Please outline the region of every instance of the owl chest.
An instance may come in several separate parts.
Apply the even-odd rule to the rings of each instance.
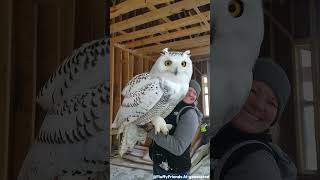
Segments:
[[[148,122],[154,118],[155,116],[159,116],[165,118],[174,108],[178,102],[176,101],[170,101],[170,95],[165,95],[161,97],[161,98],[158,102],[149,112],[144,115],[140,117],[140,122],[143,122],[140,124],[145,124],[143,123]]]

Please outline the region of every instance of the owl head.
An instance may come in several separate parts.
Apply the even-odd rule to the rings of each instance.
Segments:
[[[226,61],[226,59],[238,59],[238,61],[234,61],[231,65],[235,65],[235,66],[243,64],[245,62],[250,62],[250,66],[251,67],[247,68],[251,70],[254,64],[250,61],[258,56],[264,32],[263,9],[261,0],[216,0],[211,3],[212,12],[211,17],[212,22],[211,25],[213,30],[213,34],[211,36],[214,46],[210,46],[216,48],[211,50],[216,57],[213,61]]]
[[[169,78],[174,81],[186,83],[190,83],[189,82],[193,73],[192,62],[190,58],[190,50],[183,52],[172,51],[168,51],[168,48],[164,48],[166,49],[163,49],[160,56],[155,63],[152,68],[150,72],[150,74],[156,75],[162,77]]]

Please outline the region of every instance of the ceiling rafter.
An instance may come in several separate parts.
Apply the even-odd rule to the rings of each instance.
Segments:
[[[210,54],[209,50],[210,42],[210,0],[182,0],[178,1],[172,0],[126,0],[115,5],[110,8],[111,26],[110,25],[111,39],[111,43],[116,44],[117,47],[125,48],[136,54],[143,56],[151,57],[155,59],[159,56],[159,52],[163,49],[167,47],[172,50],[177,50],[182,51],[190,49],[193,59],[204,59],[209,58]]]
[[[181,12],[181,11],[191,9],[197,6],[199,6],[207,4],[211,1],[209,0],[184,0],[156,10],[148,12],[138,16],[121,21],[111,25],[110,28],[110,33],[114,33],[123,30],[131,28],[145,23],[160,19],[164,17],[170,16],[170,15]]]

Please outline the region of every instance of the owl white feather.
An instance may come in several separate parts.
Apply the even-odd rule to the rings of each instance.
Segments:
[[[124,98],[112,126],[114,128],[118,128],[118,138],[120,133],[123,133],[121,144],[119,149],[119,153],[121,157],[139,141],[144,142],[147,134],[142,128],[138,127],[150,122],[154,125],[155,133],[163,132],[163,134],[167,134],[171,127],[171,125],[167,125],[164,119],[185,96],[189,87],[189,82],[193,73],[192,62],[190,58],[190,51],[188,50],[184,52],[168,51],[168,48],[165,48],[153,66],[150,72],[137,75],[130,80],[122,92]]]
[[[212,120],[210,129],[211,135],[215,135],[221,127],[225,125],[229,121],[238,113],[248,97],[252,83],[252,69],[259,54],[260,47],[263,39],[264,30],[262,0],[214,0],[211,4],[211,33],[211,52],[212,52],[210,64],[210,87],[212,94],[210,97],[210,117]]]
[[[37,102],[46,113],[46,114],[36,140],[25,159],[17,180],[31,180],[76,179],[90,179],[94,178],[108,168],[108,157],[106,153],[108,149],[108,120],[109,96],[107,78],[108,73],[106,69],[108,63],[109,53],[108,44],[110,39],[99,39],[84,44],[79,48],[74,50],[65,60],[51,76],[40,91]]]

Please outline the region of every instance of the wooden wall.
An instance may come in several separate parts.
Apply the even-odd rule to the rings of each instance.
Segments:
[[[154,61],[149,57],[134,53],[134,52],[122,47],[121,45],[115,44],[111,44],[110,49],[110,127],[122,102],[122,98],[121,91],[126,85],[129,81],[131,79],[136,75],[141,73],[150,71]],[[115,136],[110,138],[112,143],[116,142]],[[115,131],[110,134],[114,134],[117,132]]]
[[[315,67],[312,68],[319,73],[319,65],[318,61],[319,55],[319,38],[317,39],[319,31],[319,19],[316,13],[320,8],[315,5],[319,2],[316,0],[306,0],[304,1],[296,0],[290,1],[273,1],[265,4],[265,31],[264,40],[261,48],[260,57],[271,57],[284,68],[292,85],[292,92],[286,109],[279,123],[280,129],[278,142],[282,149],[290,156],[298,167],[299,156],[297,148],[298,139],[297,128],[295,122],[295,106],[294,97],[297,95],[294,94],[295,85],[294,81],[295,75],[294,46],[303,43],[308,43],[314,46],[312,51],[317,58]],[[308,179],[312,180],[319,179],[319,173],[311,175],[299,174],[298,179]],[[315,116],[316,132],[319,140],[319,122],[316,114]],[[319,83],[316,82],[314,85],[319,87]],[[317,93],[315,93],[315,98],[317,98]],[[320,162],[320,157],[318,157],[318,162]],[[315,108],[319,108],[318,104]]]
[[[5,0],[1,5],[0,9],[1,15],[1,33],[1,56],[0,71],[1,75],[0,102],[0,139],[0,178],[7,179],[16,179],[18,173],[31,144],[37,134],[45,115],[36,104],[35,99],[38,91],[51,74],[68,54],[82,43],[91,40],[103,37],[104,33],[104,1],[98,1],[89,2],[84,0],[27,0],[23,1],[13,0]]]
[[[0,11],[0,57],[1,55],[0,62],[0,178],[7,179],[8,161],[8,155],[9,147],[8,149],[9,137],[9,121],[11,101],[10,99],[11,93],[10,94],[11,80],[10,76],[11,72],[11,61],[12,57],[11,56],[12,50],[11,46],[12,46],[12,0],[5,0],[1,2]]]

